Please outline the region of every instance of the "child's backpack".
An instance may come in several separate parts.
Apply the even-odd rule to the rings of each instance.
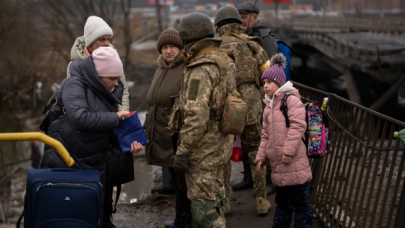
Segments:
[[[325,156],[328,152],[330,143],[329,138],[329,125],[327,116],[323,113],[319,106],[314,102],[305,103],[306,117],[307,128],[302,139],[307,149],[307,156],[310,158],[320,158]],[[288,116],[287,99],[289,95],[294,95],[288,92],[283,95],[281,106],[280,109],[284,116],[286,121],[286,127],[289,128],[290,126],[290,122]]]
[[[283,41],[278,39],[276,39],[277,45],[278,45],[279,53],[282,53],[286,58],[286,66],[284,69],[285,74],[286,78],[286,82],[289,81],[290,81],[292,72],[291,65],[291,57],[294,51],[292,48]]]
[[[64,79],[60,85],[60,89],[55,92],[51,97],[45,106],[43,113],[45,116],[41,123],[39,127],[39,129],[47,134],[48,129],[52,122],[58,118],[62,115],[66,114],[63,103],[62,102],[62,89],[67,79]]]

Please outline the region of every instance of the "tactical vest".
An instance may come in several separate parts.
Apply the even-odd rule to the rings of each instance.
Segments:
[[[246,110],[240,115],[238,121],[244,126],[239,128],[244,129],[247,106],[240,97],[236,90],[236,80],[233,74],[230,73],[231,67],[234,67],[234,55],[228,50],[217,47],[209,47],[200,51],[194,58],[198,58],[210,51],[220,51],[225,53],[231,58],[222,58],[219,56],[210,56],[207,58],[202,58],[195,61],[186,66],[187,69],[201,64],[214,63],[218,66],[220,75],[219,80],[214,82],[213,89],[211,93],[209,106],[210,112],[209,122],[207,124],[207,130],[209,130],[212,123],[220,121],[223,116],[225,106],[226,102],[233,101],[242,102],[246,106]],[[181,129],[182,123],[184,119],[182,115],[182,107],[184,103],[181,98],[179,104],[175,109],[170,119],[169,128],[178,133]],[[222,131],[229,134],[228,129],[226,126]],[[234,99],[227,99],[230,93]],[[183,86],[182,83],[180,94],[182,94]]]
[[[256,58],[254,58],[254,51],[249,44],[249,40],[241,35],[236,34],[232,33],[227,33],[221,37],[231,37],[222,40],[221,47],[225,48],[235,54],[236,77],[237,85],[239,86],[245,84],[255,84],[260,87],[260,82],[259,78],[260,74],[258,70],[258,62]],[[246,43],[248,45],[243,45]]]
[[[211,97],[209,106],[210,110],[210,120],[216,121],[220,121],[223,113],[225,102],[228,93],[237,88],[235,83],[231,83],[236,80],[235,79],[232,74],[229,73],[230,69],[229,68],[234,66],[234,55],[228,50],[222,48],[216,47],[209,47],[202,50],[197,54],[196,58],[198,58],[210,51],[220,51],[226,53],[230,58],[225,59],[218,56],[209,56],[208,59],[215,62],[219,69],[220,77],[216,85],[213,85],[213,89],[211,93]],[[202,58],[188,65],[187,68],[189,68],[207,62],[207,59]]]

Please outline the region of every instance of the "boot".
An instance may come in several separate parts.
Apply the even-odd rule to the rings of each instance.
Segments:
[[[251,170],[250,163],[249,165],[248,161],[243,160],[244,173],[244,177],[242,181],[233,185],[232,184],[232,189],[235,191],[243,190],[251,188],[253,188],[253,182]]]
[[[229,197],[225,197],[227,198],[223,198],[222,201],[223,205],[224,205],[223,207],[225,215],[229,214],[231,211],[230,206]]]
[[[266,215],[268,212],[270,208],[271,210],[271,205],[269,201],[268,200],[263,198],[264,197],[257,197],[256,200],[257,209],[257,213],[260,215]]]
[[[101,228],[116,228],[116,227],[112,222],[111,220],[112,216],[110,215],[104,215],[103,218],[103,222],[101,226]]]

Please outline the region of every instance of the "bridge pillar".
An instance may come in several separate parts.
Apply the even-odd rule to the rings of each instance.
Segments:
[[[393,96],[398,94],[398,90],[404,85],[405,81],[405,77],[399,79],[390,89],[381,96],[379,100],[375,101],[369,108],[376,111],[378,110],[392,98]]]
[[[358,104],[360,104],[361,100],[358,89],[357,90],[357,85],[355,81],[354,77],[351,72],[350,68],[346,67],[343,73],[344,73],[344,77],[346,82],[347,90],[349,95],[349,99],[354,102]]]

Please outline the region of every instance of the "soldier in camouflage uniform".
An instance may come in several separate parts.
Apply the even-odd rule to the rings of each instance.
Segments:
[[[261,41],[259,37],[250,37],[244,34],[244,30],[241,25],[242,22],[239,13],[235,7],[231,6],[223,6],[218,11],[215,20],[215,25],[222,39],[221,47],[231,51],[235,57],[237,88],[241,96],[248,106],[247,120],[245,128],[241,138],[244,146],[244,153],[247,153],[249,163],[253,179],[254,190],[254,194],[256,198],[257,210],[257,214],[267,214],[271,206],[267,199],[266,188],[266,178],[265,174],[258,173],[256,169],[255,159],[258,151],[258,146],[260,145],[262,126],[261,128],[260,119],[262,115],[262,105],[260,89],[260,76],[263,71],[270,67],[270,63],[267,54],[260,45]],[[225,179],[226,186],[229,188],[229,181]],[[224,168],[229,170],[229,167]]]
[[[245,1],[240,4],[236,7],[242,20],[242,26],[248,36],[257,36],[262,40],[261,45],[266,52],[269,58],[274,55],[278,53],[278,46],[276,41],[269,27],[258,19],[258,15],[260,14],[260,9],[256,2],[252,1]],[[235,188],[242,190],[250,187],[252,178],[250,172],[246,172],[246,168],[244,174],[246,174],[241,182],[236,184],[232,186],[235,191]],[[267,194],[270,195],[275,193],[275,187],[272,182],[271,177],[271,169],[269,164],[267,171],[266,177],[267,185]],[[245,160],[244,161],[244,167],[247,166]],[[262,102],[263,109],[266,105]]]
[[[229,51],[220,49],[221,40],[213,38],[214,34],[212,22],[206,15],[199,13],[192,13],[185,16],[180,24],[179,35],[185,45],[185,51],[188,56],[184,65],[184,78],[180,89],[178,105],[174,109],[169,125],[173,131],[180,130],[180,138],[178,144],[178,149],[174,159],[174,167],[177,172],[185,172],[188,189],[188,196],[191,201],[191,210],[194,223],[200,228],[221,227],[226,227],[226,222],[223,212],[219,186],[223,186],[223,178],[219,178],[223,171],[223,166],[230,159],[231,153],[228,149],[233,142],[233,135],[223,133],[220,128],[220,123],[227,94],[236,89],[235,70],[234,61],[227,55],[232,55]],[[178,116],[180,119],[175,120]]]

